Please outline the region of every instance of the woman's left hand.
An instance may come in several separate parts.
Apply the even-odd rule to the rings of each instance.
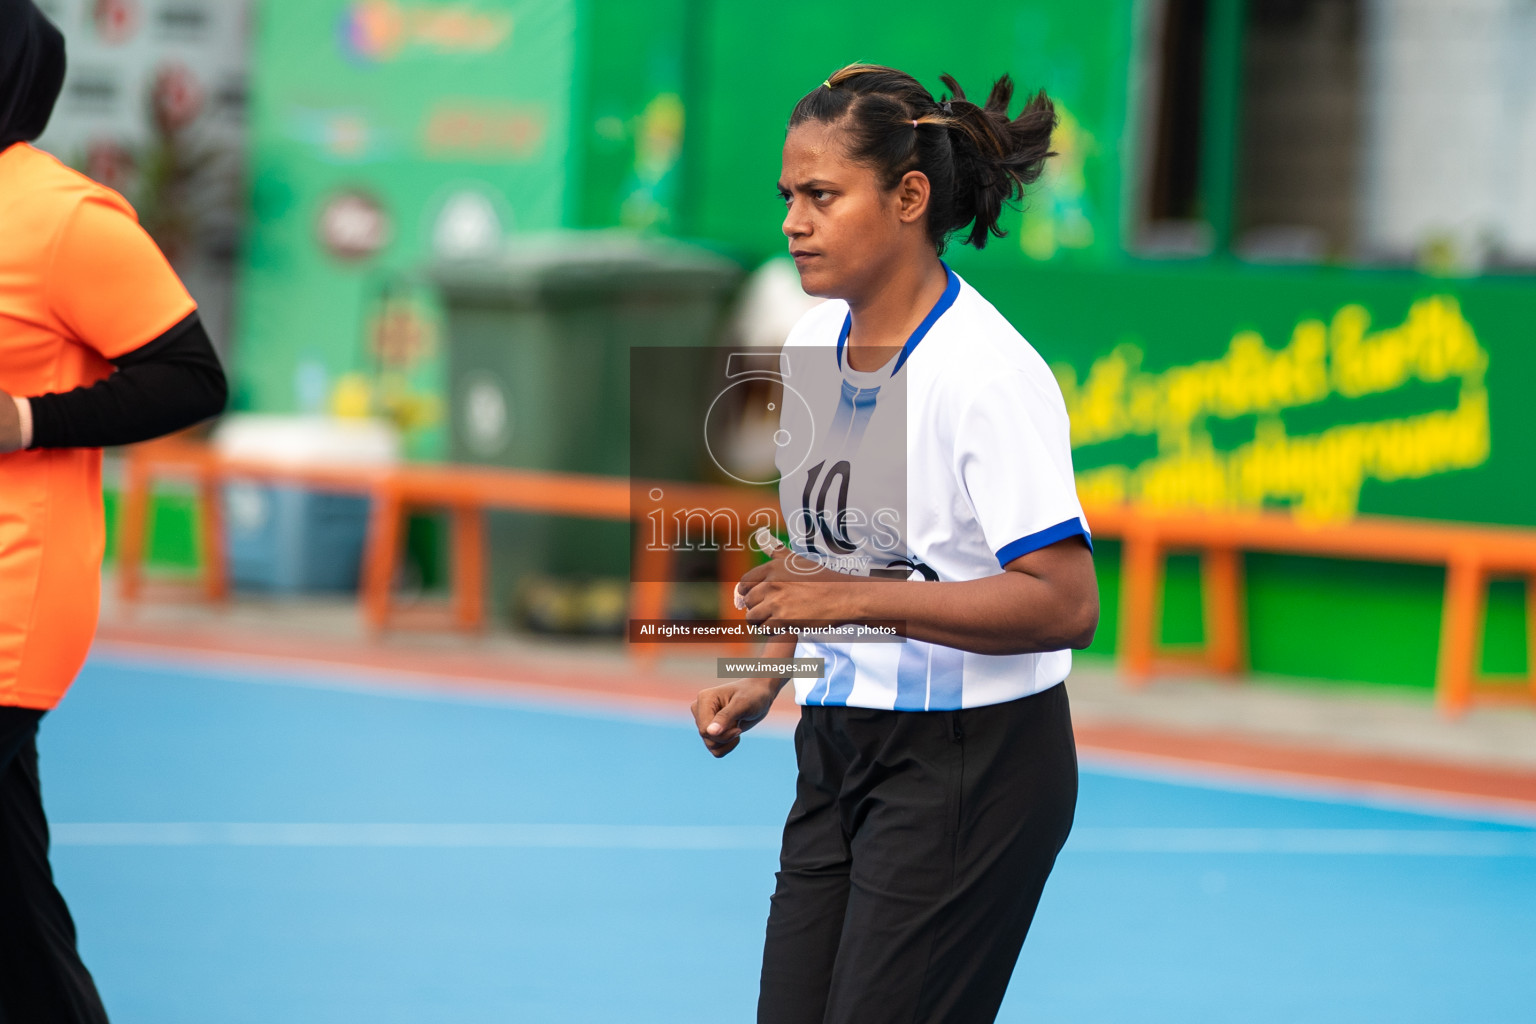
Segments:
[[[743,597],[748,621],[773,625],[790,621],[812,625],[835,625],[849,621],[856,616],[853,600],[861,578],[827,569],[813,560],[786,550],[780,550],[771,560],[748,571],[742,577],[737,590]]]
[[[0,454],[9,453],[23,448],[22,424],[19,410],[11,394],[0,388]]]

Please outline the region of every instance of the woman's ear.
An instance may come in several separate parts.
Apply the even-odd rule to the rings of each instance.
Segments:
[[[914,223],[921,222],[925,216],[930,196],[930,181],[924,173],[915,170],[905,173],[896,188],[899,219],[904,223]]]

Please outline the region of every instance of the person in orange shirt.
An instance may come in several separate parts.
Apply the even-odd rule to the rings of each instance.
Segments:
[[[218,414],[226,402],[226,380],[189,294],[123,198],[29,145],[45,127],[62,85],[65,63],[63,36],[28,0],[0,0],[0,1021],[42,1024],[107,1021],[101,999],[77,952],[73,920],[52,879],[38,774],[36,738],[39,719],[61,699],[84,660],[95,630],[104,539],[100,448],[162,435]]]

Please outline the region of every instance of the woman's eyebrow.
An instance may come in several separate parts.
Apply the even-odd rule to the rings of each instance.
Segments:
[[[781,181],[777,186],[779,190],[784,192],[797,191],[801,192],[820,189],[825,189],[831,186],[833,183],[820,179],[812,179],[807,181],[796,184],[793,187],[787,186]]]

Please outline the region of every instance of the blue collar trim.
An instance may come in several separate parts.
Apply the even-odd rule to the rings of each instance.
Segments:
[[[960,280],[953,270],[941,261],[947,276],[947,284],[944,292],[924,319],[909,337],[897,358],[891,372],[892,377],[900,370],[913,351],[937,321],[956,301],[960,288]],[[837,342],[837,363],[840,370],[843,366],[843,353],[852,326],[851,311],[845,318]]]

